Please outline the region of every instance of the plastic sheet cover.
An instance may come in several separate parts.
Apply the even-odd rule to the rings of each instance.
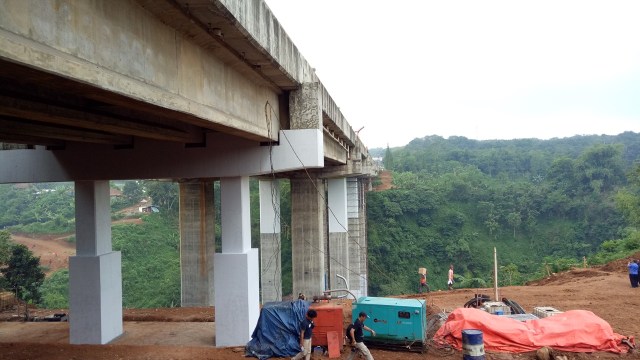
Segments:
[[[300,350],[299,336],[300,332],[299,327],[309,308],[310,303],[302,300],[297,300],[293,301],[277,302],[266,303],[263,307],[251,340],[247,343],[245,351],[247,356],[252,356],[262,360],[272,357],[290,357],[296,355]]]
[[[613,331],[609,323],[589,311],[583,310],[574,310],[538,320],[529,320],[522,322],[512,319],[490,314],[481,310],[470,308],[459,308],[450,314],[447,320],[441,327],[434,336],[434,342],[442,344],[447,343],[458,349],[462,349],[462,342],[461,333],[463,329],[477,329],[482,331],[485,349],[490,351],[507,352],[523,352],[534,351],[542,347],[547,346],[557,350],[572,352],[591,352],[600,351],[605,352],[624,353],[628,351],[629,347],[621,342],[626,339],[629,343],[634,344],[633,337],[627,338]]]

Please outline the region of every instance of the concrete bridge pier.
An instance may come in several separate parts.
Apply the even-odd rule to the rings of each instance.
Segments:
[[[329,265],[329,287],[332,289],[346,288],[346,282],[337,276],[338,275],[348,279],[350,271],[349,257],[347,203],[347,178],[327,179],[328,187],[327,197],[329,234],[328,233],[329,249],[328,259]]]
[[[280,183],[278,179],[272,180],[259,180],[260,207],[260,247],[261,281],[261,299],[263,304],[269,302],[282,300],[281,264],[281,245],[280,210]]]
[[[216,334],[216,346],[243,346],[249,341],[258,319],[260,310],[259,297],[259,268],[258,249],[251,248],[249,194],[249,176],[224,178],[220,179],[221,200],[222,252],[215,254],[214,261],[215,306]]]
[[[214,306],[214,266],[215,244],[215,210],[213,181],[209,180],[181,182],[179,186],[180,211],[179,215],[180,231],[180,258],[181,280],[181,307],[200,306]]]
[[[76,244],[76,255],[69,258],[70,344],[106,344],[123,333],[122,314],[122,296],[121,253],[112,250],[109,183],[106,179],[102,181],[75,181]]]
[[[293,291],[294,295],[301,292],[308,296],[319,295],[327,288],[326,277],[326,262],[327,246],[325,225],[326,217],[326,204],[324,199],[325,187],[325,180],[317,178],[313,179],[305,178],[294,178],[290,180],[291,186],[291,211],[292,267]]]
[[[347,186],[348,220],[349,226],[348,230],[349,256],[349,265],[351,270],[348,277],[350,289],[356,297],[364,296],[368,295],[367,286],[367,278],[368,274],[367,263],[366,211],[366,193],[368,185],[367,179],[352,177],[347,179]]]

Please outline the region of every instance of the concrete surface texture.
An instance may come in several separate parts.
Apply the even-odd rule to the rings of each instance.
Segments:
[[[213,283],[214,275],[215,228],[214,186],[212,181],[192,181],[179,183],[180,251],[181,289],[181,306],[185,307],[196,306],[213,306],[215,295]]]
[[[0,7],[0,31],[4,32],[0,38],[0,56],[19,62],[44,68],[48,71],[163,107],[186,113],[229,127],[267,136],[268,129],[264,120],[264,103],[278,104],[277,93],[267,87],[256,84],[186,37],[178,31],[162,22],[135,2],[123,0],[104,2],[46,2],[36,1],[3,1]],[[279,124],[274,123],[272,133],[277,134]]]
[[[279,180],[259,180],[260,209],[260,261],[261,269],[260,273],[261,285],[261,303],[282,300],[281,257],[281,234],[280,211],[280,198],[281,196]]]
[[[324,198],[325,186],[325,179],[290,179],[291,189],[291,210],[292,216],[291,225],[293,294],[301,292],[308,296],[319,295],[326,289],[327,283],[326,274],[327,262],[326,248],[327,240],[325,223],[327,210]]]

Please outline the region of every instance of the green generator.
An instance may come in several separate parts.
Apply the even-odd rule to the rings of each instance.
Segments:
[[[369,346],[393,348],[402,348],[409,350],[424,352],[426,348],[427,318],[426,301],[418,299],[405,299],[374,297],[361,297],[352,306],[352,318],[355,322],[360,312],[365,312],[369,317],[364,324],[376,332],[375,338],[369,331],[364,331],[364,342]]]

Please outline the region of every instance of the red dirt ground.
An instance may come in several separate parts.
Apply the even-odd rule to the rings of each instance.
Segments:
[[[25,245],[33,252],[35,256],[40,257],[40,263],[46,270],[44,274],[48,276],[58,270],[68,268],[68,257],[75,255],[75,244],[67,241],[74,234],[48,235],[16,234],[12,234],[11,239],[16,243]],[[130,216],[144,216],[138,212],[138,207],[146,203],[141,203],[118,211],[119,214],[124,214]],[[130,217],[112,221],[112,225],[128,223],[140,224],[143,220],[139,217]]]
[[[212,307],[199,308],[147,309],[124,309],[125,334],[111,345],[68,345],[68,323],[38,323],[0,322],[0,359],[32,359],[36,360],[89,359],[101,360],[114,359],[189,359],[193,360],[216,359],[226,360],[242,358],[244,353],[242,348],[216,349],[213,345],[215,322]],[[528,285],[501,288],[499,296],[515,300],[529,312],[536,306],[551,306],[563,311],[575,309],[589,310],[609,322],[615,331],[623,335],[637,337],[640,333],[640,288],[630,288],[624,259],[602,267],[573,270],[555,275]],[[450,291],[441,291],[425,294],[403,295],[404,298],[426,298],[430,311],[448,311],[461,306],[477,292],[493,296],[493,289],[461,289]],[[461,359],[462,353],[432,349],[426,354],[372,350],[373,356],[378,360],[425,359]],[[568,359],[640,359],[640,352],[620,355],[607,353],[565,353]],[[487,353],[487,360],[521,359],[526,360],[536,359],[534,353],[514,354],[502,353]],[[350,304],[343,300],[345,308],[345,319],[349,319]],[[36,314],[42,315],[56,311],[34,310]],[[347,354],[343,353],[341,358],[346,359]],[[640,257],[639,253],[633,257]]]
[[[68,268],[68,264],[69,256],[75,255],[75,244],[67,241],[70,235],[59,235],[55,236],[49,235],[36,236],[15,234],[10,237],[15,242],[27,246],[33,252],[35,256],[40,257],[40,264],[46,269],[45,274],[48,275],[60,269]]]
[[[391,172],[387,170],[384,170],[379,173],[379,177],[381,181],[381,184],[375,187],[374,191],[381,191],[391,189],[393,186],[392,181],[392,177]]]
[[[39,360],[86,359],[104,360],[111,359],[193,359],[238,359],[244,356],[243,348],[218,349],[213,346],[215,334],[214,309],[210,307],[196,308],[146,309],[124,309],[123,315],[125,334],[111,344],[102,346],[92,345],[68,345],[68,323],[24,323],[18,321],[15,311],[0,313],[0,359],[22,360],[27,359]],[[637,338],[640,333],[640,288],[630,289],[626,266],[628,259],[622,259],[603,266],[568,271],[522,286],[500,288],[500,297],[506,297],[516,301],[529,312],[536,306],[551,306],[561,310],[583,309],[591,311],[610,323],[615,332]],[[47,275],[58,269],[68,267],[68,257],[75,254],[75,245],[66,241],[67,236],[47,236],[31,237],[15,234],[11,239],[30,248],[36,255],[41,257],[41,264],[49,268]],[[426,296],[430,312],[449,311],[461,306],[477,292],[493,296],[493,289],[460,289],[462,290],[432,292]],[[460,359],[463,355],[458,352],[450,353],[433,349],[425,355],[412,353],[371,350],[377,360],[423,359]],[[618,355],[605,353],[584,354],[566,353],[568,359],[640,359],[640,353]],[[498,353],[487,353],[487,360],[523,359],[530,360],[535,358],[535,353],[516,354]],[[388,189],[392,186],[390,172],[381,172],[382,184],[376,190]],[[68,310],[48,310],[34,309],[30,312],[36,316],[43,316]],[[351,304],[346,301],[339,301],[345,308],[345,327],[350,318]],[[113,223],[139,222],[141,219],[123,219]],[[425,298],[425,295],[401,295],[405,298]],[[134,213],[137,207],[123,210]],[[632,258],[640,258],[639,252]],[[346,359],[347,354],[343,353],[341,358]]]

